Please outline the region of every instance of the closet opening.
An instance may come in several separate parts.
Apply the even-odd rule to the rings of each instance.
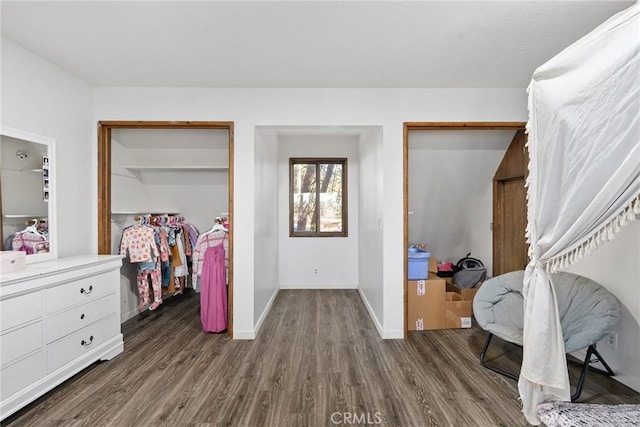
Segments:
[[[526,216],[518,215],[526,210],[526,198],[517,198],[515,193],[525,196],[524,183],[527,163],[526,159],[524,122],[406,122],[404,126],[403,151],[403,190],[404,196],[403,229],[404,255],[404,337],[411,330],[422,330],[470,327],[473,314],[459,314],[459,324],[454,325],[446,301],[462,301],[473,296],[465,290],[456,295],[453,281],[438,272],[437,262],[456,262],[471,252],[471,256],[484,262],[488,277],[524,267],[517,256],[526,256],[524,236]],[[419,288],[422,278],[427,279],[423,286],[434,291],[434,295],[443,300],[428,307],[436,318],[418,322],[414,319],[422,307],[413,296]],[[431,257],[423,277],[417,278],[415,258],[409,267],[409,248],[417,244],[426,244]],[[514,225],[514,218],[521,221]]]
[[[175,258],[185,261],[184,254],[190,252],[196,257],[196,246],[186,244],[195,240],[194,233],[217,232],[221,222],[226,228],[224,243],[228,254],[227,281],[226,332],[233,339],[233,156],[234,122],[150,121],[98,121],[98,254],[117,254],[124,229],[136,225],[161,225],[172,234],[182,235],[179,245],[174,241]],[[121,270],[122,302],[122,322],[137,315],[142,305],[144,310],[157,307],[153,285],[149,291],[150,300],[143,300],[137,290],[136,269],[140,266],[125,259]],[[177,263],[190,266],[187,271],[175,269],[166,262],[162,266],[172,273],[162,274],[162,296],[171,298],[178,295],[186,288],[196,288],[200,283],[200,276],[193,280],[193,266],[189,255],[187,262]],[[178,257],[178,246],[183,246]]]

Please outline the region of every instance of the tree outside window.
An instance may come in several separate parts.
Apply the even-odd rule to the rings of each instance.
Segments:
[[[313,159],[290,158],[290,237],[347,237],[347,159],[321,158]]]

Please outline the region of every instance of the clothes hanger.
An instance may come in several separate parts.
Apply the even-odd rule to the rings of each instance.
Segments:
[[[228,231],[224,226],[222,223],[222,218],[220,217],[215,217],[215,222],[213,226],[206,234],[212,233],[218,231],[222,231],[226,232]]]
[[[23,233],[28,233],[35,234],[42,237],[46,237],[37,229],[38,221],[38,219],[32,219],[33,224],[31,224],[26,227],[20,232]]]

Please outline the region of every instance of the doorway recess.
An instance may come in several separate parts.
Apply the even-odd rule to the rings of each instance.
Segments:
[[[404,337],[408,338],[408,273],[407,269],[408,261],[409,231],[409,136],[410,131],[421,130],[512,130],[516,131],[525,129],[526,122],[405,122],[403,128],[403,240],[404,300]]]
[[[229,235],[228,295],[227,324],[228,336],[233,339],[233,262],[234,206],[233,202],[234,196],[234,166],[234,149],[234,123],[226,121],[98,121],[98,128],[98,254],[111,254],[111,159],[111,138],[113,129],[194,129],[227,130],[229,135],[228,156],[229,171],[228,188],[229,199],[228,203]]]

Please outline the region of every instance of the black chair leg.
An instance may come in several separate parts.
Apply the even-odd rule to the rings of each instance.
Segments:
[[[608,376],[614,376],[615,374],[596,349],[595,344],[588,346],[587,354],[584,361],[582,365],[581,375],[580,375],[575,393],[571,397],[571,401],[576,401],[580,397],[588,371],[591,369]],[[590,364],[592,363],[591,356],[596,355],[596,359],[592,362],[594,363],[599,361],[605,367],[606,371],[594,368],[590,368]]]
[[[596,344],[592,344],[593,350],[593,354],[595,354],[596,358],[597,359],[592,362],[599,362],[605,367],[606,371],[599,369],[591,367],[590,369],[603,374],[603,375],[610,376],[614,376],[615,374],[613,371],[605,361],[597,350],[596,348]]]
[[[581,375],[580,375],[575,393],[571,397],[571,401],[575,401],[580,397],[587,374],[590,369],[607,376],[614,376],[615,374],[597,350],[595,344],[588,346],[587,354],[584,361],[582,364]],[[517,381],[518,380],[518,376],[488,364],[486,360],[486,355],[493,336],[490,332],[488,335],[480,356],[480,361],[482,366],[502,375]],[[605,371],[596,368],[590,367],[590,363],[600,362],[605,367]],[[591,357],[595,355],[596,358],[592,361]],[[571,360],[568,362],[579,364]]]
[[[483,348],[480,358],[481,365],[488,369],[507,377],[517,381],[519,377],[511,373],[505,371],[499,368],[489,365],[485,359],[493,334],[489,333],[486,341]]]

